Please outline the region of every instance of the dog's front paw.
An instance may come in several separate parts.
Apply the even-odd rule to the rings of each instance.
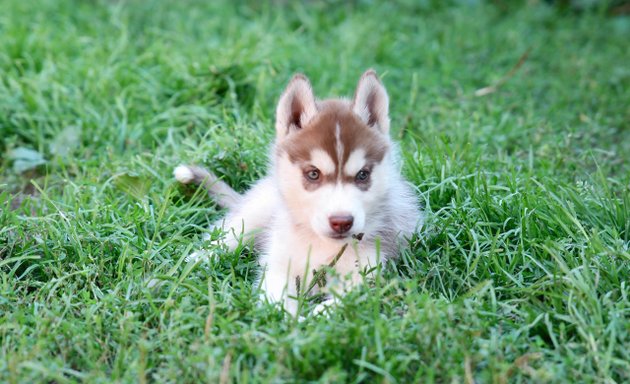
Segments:
[[[196,251],[185,257],[185,262],[192,263],[200,261],[211,261],[219,257],[219,254],[225,249],[226,245],[224,238],[219,238],[213,239],[209,233],[205,233],[202,237],[204,241],[204,247]]]
[[[210,261],[214,259],[217,255],[218,254],[214,251],[210,249],[201,249],[199,250],[194,252],[185,257],[185,262],[190,263],[195,263],[203,261]]]
[[[204,238],[205,246],[185,257],[185,261],[191,263],[191,262],[206,261],[211,261],[218,257],[223,243],[221,239],[210,240],[210,236],[206,236],[204,233]]]
[[[316,316],[319,315],[323,315],[328,316],[334,308],[338,304],[338,300],[333,297],[332,297],[323,301],[315,306],[312,312],[312,314]]]

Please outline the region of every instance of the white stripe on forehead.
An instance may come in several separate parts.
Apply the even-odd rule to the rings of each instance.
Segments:
[[[317,167],[319,170],[325,174],[333,174],[335,170],[335,165],[332,159],[329,154],[325,151],[319,148],[311,151],[310,155],[310,159],[313,166]]]
[[[365,166],[366,160],[366,154],[364,149],[360,148],[353,151],[350,155],[344,167],[344,171],[347,176],[354,176]]]
[[[338,170],[339,174],[341,174],[343,155],[344,150],[343,143],[341,140],[340,135],[340,127],[339,122],[337,122],[335,131],[336,151],[338,166]]]

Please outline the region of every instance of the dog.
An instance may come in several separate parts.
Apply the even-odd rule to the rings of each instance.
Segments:
[[[214,229],[222,229],[228,249],[233,250],[243,241],[253,240],[254,247],[260,251],[261,276],[259,282],[263,296],[268,300],[281,303],[290,314],[298,313],[299,294],[317,292],[330,295],[315,308],[319,312],[335,302],[335,298],[363,281],[363,270],[371,274],[379,263],[395,256],[422,224],[422,214],[413,188],[401,175],[398,163],[396,146],[390,137],[389,96],[375,71],[369,69],[361,76],[352,99],[337,99],[317,100],[307,77],[298,73],[290,80],[277,105],[275,120],[276,137],[270,152],[270,168],[266,177],[260,180],[245,194],[239,194],[213,174],[199,167],[180,164],[173,172],[178,182],[203,185],[219,205],[228,209],[226,216],[214,224]],[[327,267],[332,276],[316,283],[317,272]]]

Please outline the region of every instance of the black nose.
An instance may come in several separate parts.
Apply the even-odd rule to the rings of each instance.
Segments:
[[[353,216],[347,215],[335,215],[330,217],[329,218],[329,222],[330,226],[336,233],[341,234],[348,232],[352,228],[353,222]]]

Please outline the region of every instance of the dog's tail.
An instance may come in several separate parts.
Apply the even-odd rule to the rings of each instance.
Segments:
[[[185,165],[180,165],[175,168],[174,173],[175,178],[180,182],[184,184],[188,184],[192,183],[198,185],[202,185],[207,191],[210,196],[214,198],[219,205],[226,208],[233,208],[238,205],[243,196],[237,192],[211,172],[201,167]]]

